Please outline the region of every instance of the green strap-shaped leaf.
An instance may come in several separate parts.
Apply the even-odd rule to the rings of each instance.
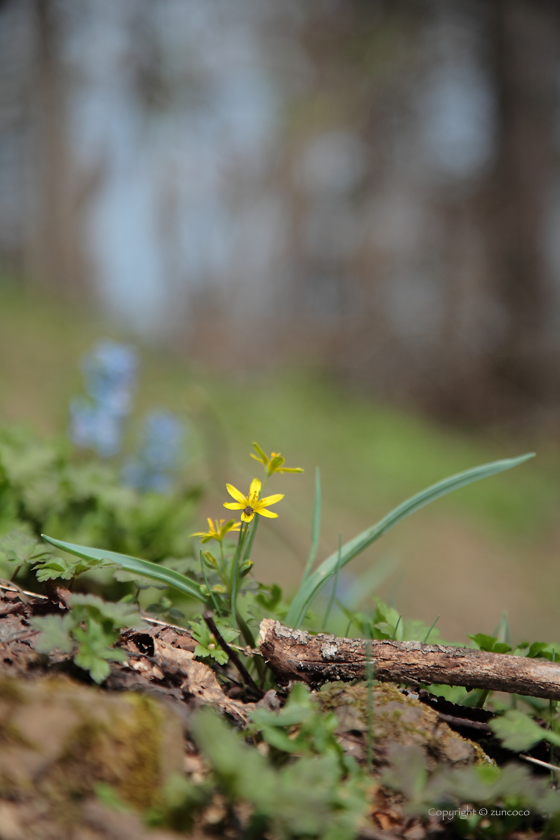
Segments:
[[[135,573],[152,580],[158,581],[189,595],[211,606],[210,600],[197,582],[177,572],[154,563],[114,552],[100,549],[87,547],[62,541],[42,535],[43,539],[62,550],[82,558],[93,560],[107,560],[129,572]]]
[[[315,493],[314,510],[313,514],[312,533],[312,539],[310,552],[304,572],[303,579],[303,583],[309,576],[316,557],[319,542],[320,532],[321,508],[321,493],[320,472],[319,468],[316,468]]]
[[[403,519],[436,499],[471,483],[514,467],[533,457],[534,452],[512,459],[506,459],[479,466],[450,477],[431,486],[407,500],[392,511],[380,521],[351,540],[342,547],[340,567],[346,564]],[[328,558],[303,582],[292,603],[286,618],[286,625],[293,628],[298,627],[310,602],[322,585],[335,573],[339,560],[338,550]]]

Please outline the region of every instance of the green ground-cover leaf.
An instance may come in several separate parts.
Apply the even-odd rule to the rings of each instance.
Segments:
[[[191,632],[193,637],[198,643],[193,654],[200,658],[212,658],[222,665],[226,664],[228,660],[228,655],[220,646],[217,640],[205,622],[201,621],[190,621]],[[221,636],[227,644],[235,642],[240,632],[220,619],[215,619],[216,625]]]
[[[29,564],[48,558],[52,558],[52,549],[48,548],[37,539],[29,534],[22,528],[17,528],[0,538],[0,560],[18,566]]]
[[[560,735],[551,730],[544,729],[525,713],[518,710],[510,710],[503,715],[490,722],[491,728],[500,739],[506,748],[519,752],[529,749],[542,740],[546,740],[556,746],[560,746]]]
[[[257,708],[251,715],[252,729],[259,732],[268,744],[285,753],[297,755],[323,755],[331,753],[337,756],[341,761],[341,768],[345,766],[342,751],[336,733],[338,722],[334,713],[322,713],[315,698],[310,693],[309,689],[302,683],[296,683],[293,687],[286,705],[278,712]]]
[[[70,611],[64,616],[49,615],[31,619],[31,627],[40,631],[35,648],[40,652],[48,653],[56,649],[66,653],[74,652],[74,662],[80,667],[89,672],[95,682],[102,683],[110,673],[109,661],[125,661],[127,657],[124,652],[113,647],[124,627],[140,628],[144,624],[135,606],[127,603],[107,603],[97,596],[89,594],[74,594],[68,600]]]
[[[48,653],[58,648],[61,652],[68,653],[73,649],[74,643],[70,634],[74,623],[70,615],[61,616],[55,615],[48,615],[43,617],[31,619],[30,625],[32,629],[41,630],[35,642],[35,649],[40,653]]]
[[[468,637],[474,641],[478,649],[482,651],[505,654],[512,651],[512,647],[508,644],[504,642],[499,642],[497,638],[483,633],[479,633],[475,635],[471,635]]]
[[[140,556],[152,561],[160,561],[167,556],[184,556],[192,551],[189,523],[202,488],[197,484],[179,486],[170,494],[139,492],[123,484],[117,464],[103,463],[98,459],[77,460],[68,441],[58,437],[45,442],[17,426],[0,427],[0,536],[16,528],[36,537],[44,531],[81,545],[100,545],[130,556]]]
[[[224,793],[231,802],[248,802],[253,808],[246,831],[248,837],[264,836],[267,827],[272,836],[286,839],[304,837],[325,840],[355,840],[368,811],[367,787],[362,780],[346,773],[335,754],[306,755],[279,768],[275,767],[255,749],[250,747],[220,719],[204,708],[195,714],[192,723],[194,737]]]

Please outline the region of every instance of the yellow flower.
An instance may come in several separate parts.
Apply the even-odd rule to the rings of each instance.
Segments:
[[[285,458],[279,453],[272,452],[269,458],[255,441],[253,445],[258,455],[251,453],[251,457],[263,464],[266,470],[267,477],[276,472],[281,473],[299,473],[303,472],[303,468],[287,468],[282,465],[285,463]]]
[[[255,478],[251,483],[249,493],[246,497],[238,490],[230,484],[226,485],[228,492],[236,501],[233,503],[224,503],[224,507],[233,510],[242,510],[241,516],[242,522],[251,522],[255,514],[257,513],[268,518],[277,518],[278,514],[266,510],[267,507],[278,502],[284,498],[284,494],[277,494],[260,499],[259,496],[261,489],[261,481]]]
[[[196,533],[189,535],[200,537],[202,543],[206,543],[213,539],[221,543],[222,541],[229,532],[238,531],[240,527],[240,523],[233,520],[226,522],[222,519],[213,521],[208,517],[209,531]]]

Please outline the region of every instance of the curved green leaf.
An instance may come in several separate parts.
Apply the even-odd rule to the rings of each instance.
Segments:
[[[346,564],[403,519],[433,501],[455,490],[474,482],[512,468],[533,457],[534,452],[512,459],[505,459],[476,467],[443,480],[431,486],[407,500],[392,511],[377,523],[354,538],[342,547],[340,567]],[[309,603],[323,584],[335,573],[339,560],[338,551],[324,561],[302,584],[291,605],[285,621],[288,627],[297,628],[302,620]]]
[[[321,494],[320,471],[317,466],[315,477],[315,495],[312,528],[312,539],[310,552],[303,575],[303,582],[308,578],[316,558],[320,534],[321,506]]]
[[[211,602],[198,583],[177,572],[154,563],[114,552],[100,549],[87,547],[62,541],[42,535],[43,539],[62,550],[82,558],[99,561],[104,560],[109,561],[129,572],[135,573],[149,579],[161,582],[195,598],[211,607]]]

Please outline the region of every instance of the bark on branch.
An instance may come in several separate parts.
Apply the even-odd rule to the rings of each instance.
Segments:
[[[550,699],[560,699],[560,665],[543,659],[533,659],[505,654],[490,653],[472,649],[414,642],[384,641],[370,641],[371,651],[370,655],[375,679],[406,684],[435,683],[501,691]],[[302,680],[314,686],[335,681],[349,681],[365,678],[367,661],[366,642],[361,639],[346,639],[320,633],[315,636],[300,630],[292,630],[270,619],[264,619],[260,626],[260,649],[265,660],[280,682]]]

